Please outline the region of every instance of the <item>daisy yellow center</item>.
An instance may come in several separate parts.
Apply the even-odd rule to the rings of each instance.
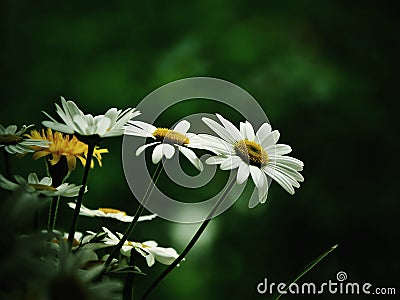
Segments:
[[[23,138],[19,136],[15,135],[7,134],[3,134],[5,135],[0,135],[0,144],[5,145],[14,145],[18,143],[23,140]]]
[[[126,212],[115,209],[109,208],[99,208],[98,210],[106,214],[121,214],[125,216],[126,216]]]
[[[163,143],[172,144],[185,145],[189,143],[189,139],[183,134],[176,131],[165,128],[157,128],[152,134],[155,138],[158,141]]]
[[[234,147],[236,154],[246,162],[247,162],[251,165],[253,165],[259,167],[265,166],[268,162],[268,155],[266,151],[262,148],[262,146],[255,142],[245,139],[239,141],[235,143]]]
[[[37,191],[57,191],[57,189],[51,186],[40,184],[30,184],[28,185],[32,187]]]

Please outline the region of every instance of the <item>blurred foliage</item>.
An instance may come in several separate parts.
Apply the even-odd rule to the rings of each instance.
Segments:
[[[1,124],[36,124],[39,129],[44,118],[40,111],[52,112],[61,95],[74,100],[85,112],[102,113],[112,106],[121,107],[136,106],[142,98],[156,88],[173,80],[194,76],[211,76],[228,80],[246,89],[257,99],[267,114],[273,126],[281,131],[283,143],[289,143],[294,149],[293,155],[305,161],[305,182],[294,196],[287,195],[276,183],[271,186],[268,204],[248,210],[246,194],[227,212],[213,221],[212,234],[203,236],[204,244],[199,244],[186,259],[154,293],[152,299],[257,299],[256,286],[265,277],[274,282],[287,281],[311,260],[336,243],[339,248],[306,276],[303,281],[324,282],[335,277],[338,270],[346,271],[351,282],[370,282],[376,286],[396,286],[400,266],[398,256],[398,172],[395,166],[398,130],[397,121],[397,67],[399,48],[399,20],[396,7],[386,1],[251,1],[185,1],[151,2],[70,1],[61,3],[52,1],[1,1],[1,104]],[[106,205],[120,207],[133,214],[137,205],[126,183],[121,164],[121,139],[111,139],[102,144],[111,151],[103,157],[104,166],[91,171],[88,196],[84,199],[87,206]],[[151,238],[166,246],[170,244],[180,250],[190,238],[193,227],[157,220],[137,227],[137,240]],[[191,102],[161,116],[160,123],[167,125],[187,114],[214,111],[212,106],[200,106]],[[24,175],[33,170],[44,170],[42,161],[32,161],[26,157],[12,161],[15,173]],[[149,270],[147,278],[138,278],[137,293],[149,284],[149,280],[161,271],[162,266],[156,266]],[[101,223],[81,218],[80,229],[97,229]],[[59,224],[67,228],[73,212],[68,212]],[[81,167],[70,179],[79,182],[83,172]],[[193,199],[201,198],[203,192],[187,191]],[[237,123],[242,119],[235,115],[227,116]],[[163,179],[159,185],[166,186],[169,182]],[[115,229],[124,230],[119,224]],[[217,179],[214,185],[221,186]]]

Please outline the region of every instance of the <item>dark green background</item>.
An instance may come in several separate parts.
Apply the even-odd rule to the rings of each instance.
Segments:
[[[275,183],[271,186],[268,205],[261,205],[252,210],[247,209],[246,194],[227,212],[213,221],[199,245],[188,255],[187,259],[154,293],[152,299],[258,299],[255,286],[266,277],[272,282],[288,281],[310,261],[332,245],[339,243],[338,249],[303,278],[303,282],[315,281],[320,283],[335,278],[338,271],[346,271],[350,282],[370,282],[375,286],[399,288],[398,227],[399,206],[398,199],[397,126],[399,25],[396,7],[383,1],[267,1],[206,1],[191,3],[185,1],[112,3],[108,1],[78,1],[61,4],[54,1],[1,1],[1,124],[34,124],[40,129],[44,110],[54,115],[54,102],[58,103],[60,94],[73,100],[86,112],[96,114],[103,113],[110,107],[124,108],[137,105],[143,97],[156,88],[173,80],[194,76],[212,76],[230,81],[249,91],[261,104],[274,127],[281,131],[281,141],[292,146],[294,155],[305,162],[304,175],[306,179],[294,196],[290,196]],[[89,191],[84,202],[89,206],[105,205],[120,207],[133,214],[136,204],[125,181],[121,160],[121,139],[116,138],[104,142],[111,154],[104,155],[104,166],[93,170],[89,179]],[[163,246],[171,245],[181,251],[195,228],[185,225],[178,225],[160,219],[137,227],[137,240],[154,238]],[[213,107],[198,107],[189,103],[162,116],[160,122],[164,127],[186,114],[215,111]],[[44,176],[43,161],[33,163],[29,157],[12,161],[16,172],[24,175],[33,170]],[[150,269],[141,264],[149,276],[138,281],[137,294],[165,267],[159,264]],[[80,229],[98,229],[101,222],[80,218]],[[64,208],[65,216],[58,224],[67,229],[71,212]],[[83,170],[80,166],[70,179],[79,182]],[[225,176],[220,174],[214,183],[216,187],[224,184]],[[338,299],[346,296],[323,295],[317,299]],[[197,191],[188,191],[188,196],[195,200]],[[237,124],[241,119],[234,115],[228,117]],[[109,225],[115,230],[123,231],[123,226]]]

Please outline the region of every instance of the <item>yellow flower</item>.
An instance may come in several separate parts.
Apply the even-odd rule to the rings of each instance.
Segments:
[[[36,152],[32,155],[35,160],[48,155],[52,155],[48,158],[51,165],[57,164],[62,156],[66,157],[69,173],[76,168],[76,157],[80,160],[83,166],[85,166],[87,157],[88,147],[86,144],[78,140],[75,136],[65,135],[56,131],[53,133],[51,129],[48,127],[46,133],[44,129],[40,132],[34,129],[30,134],[26,134],[27,138],[38,140],[45,140],[50,142],[48,148],[37,146],[30,147]],[[97,160],[101,168],[102,165],[101,158],[101,154],[108,153],[108,149],[101,149],[96,145],[93,155]],[[95,167],[93,159],[91,162],[91,168]]]

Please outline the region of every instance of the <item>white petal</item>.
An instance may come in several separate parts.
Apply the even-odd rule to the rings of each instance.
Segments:
[[[106,133],[107,129],[109,129],[111,125],[111,120],[107,117],[103,117],[98,124],[97,124],[95,133],[101,136],[105,133]]]
[[[285,155],[291,152],[292,150],[290,146],[289,145],[281,144],[278,144],[270,146],[265,149],[269,155]]]
[[[266,174],[276,181],[279,184],[288,192],[291,194],[294,194],[294,189],[291,184],[287,177],[285,176],[281,173],[268,167],[265,169]]]
[[[28,176],[28,183],[31,184],[38,184],[40,183],[38,178],[36,174],[37,173],[30,173]]]
[[[249,176],[249,167],[248,165],[244,163],[239,166],[237,176],[237,183],[240,184],[244,183],[247,179]]]
[[[213,120],[208,118],[202,118],[203,122],[212,130],[224,140],[234,145],[235,141],[225,128]]]
[[[149,267],[153,266],[155,262],[155,259],[153,255],[151,254],[149,254],[145,256],[146,260],[146,261]]]
[[[102,227],[103,231],[107,233],[108,237],[112,240],[118,243],[119,242],[119,238],[115,235],[108,229],[106,227]]]
[[[282,156],[278,155],[278,156],[271,155],[270,157],[269,155],[270,163],[273,164],[287,166],[288,166],[297,171],[299,171],[303,170],[304,163],[301,161],[295,158],[288,156]]]
[[[206,134],[200,134],[193,137],[191,138],[188,147],[192,147],[195,148],[208,150],[216,154],[221,155],[227,155],[234,154],[235,152],[233,146],[224,140],[218,137],[213,136]]]
[[[257,188],[260,188],[264,182],[262,176],[262,172],[259,168],[254,166],[250,166],[250,173],[252,177],[254,183]]]
[[[152,155],[152,162],[155,164],[159,163],[162,158],[163,154],[163,144],[158,144],[154,149]]]
[[[70,127],[64,124],[54,122],[50,121],[43,121],[42,124],[46,127],[50,128],[56,131],[59,131],[64,133],[73,134],[74,132],[74,130]]]
[[[270,164],[272,165],[268,165],[268,167],[272,167],[271,168],[280,172],[291,178],[293,179],[291,180],[302,182],[304,181],[304,177],[298,172],[292,168],[288,166],[284,165]]]
[[[263,172],[261,172],[261,178],[262,184],[260,188],[258,189],[259,199],[260,203],[265,203],[265,202],[267,198],[268,188],[269,186],[267,178],[265,173]]]
[[[271,132],[272,129],[270,124],[268,123],[263,123],[258,130],[256,134],[256,136],[258,139],[259,143],[265,139]]]
[[[209,157],[205,162],[207,162],[205,163],[211,165],[216,164],[220,164],[228,158],[225,156],[211,156],[213,157]]]
[[[220,121],[227,130],[227,131],[232,137],[234,141],[238,141],[243,139],[243,137],[240,132],[232,123],[221,116],[222,115],[216,114]]]
[[[158,144],[161,142],[154,142],[152,143],[146,144],[139,147],[136,151],[136,156],[138,156],[148,147],[152,146],[156,144]]]
[[[186,134],[190,127],[190,123],[188,121],[184,120],[180,121],[173,129],[175,131],[179,132],[183,134]]]
[[[140,121],[129,121],[131,122],[127,122],[130,124],[140,128],[147,132],[151,134],[152,133],[157,129],[156,127],[150,124]]]
[[[47,185],[47,186],[51,186],[52,184],[52,178],[48,177],[45,177],[40,180],[40,184]]]
[[[147,131],[146,131],[141,128],[134,126],[127,126],[124,130],[124,134],[129,135],[143,137],[150,137],[154,139],[154,136],[150,133]]]
[[[13,135],[15,134],[17,130],[17,126],[15,125],[9,125],[5,130],[6,134],[10,134]]]
[[[240,131],[243,137],[248,140],[253,141],[255,140],[255,135],[254,130],[251,124],[247,121],[243,122],[245,123],[241,122],[240,125]]]
[[[203,166],[200,160],[192,150],[187,148],[183,146],[178,146],[179,151],[186,156],[191,163],[200,171],[204,170],[203,169]]]
[[[280,134],[278,130],[274,130],[262,140],[260,142],[262,147],[265,149],[272,145],[276,144],[280,136]]]
[[[138,220],[138,222],[144,221],[148,221],[153,219],[157,217],[157,215],[156,214],[152,214],[150,215],[140,216]]]
[[[171,145],[169,144],[162,144],[162,150],[163,154],[167,159],[171,159],[175,152],[175,148]]]
[[[220,167],[222,171],[223,170],[229,170],[237,168],[242,164],[245,164],[242,159],[238,156],[230,156],[223,161]]]

